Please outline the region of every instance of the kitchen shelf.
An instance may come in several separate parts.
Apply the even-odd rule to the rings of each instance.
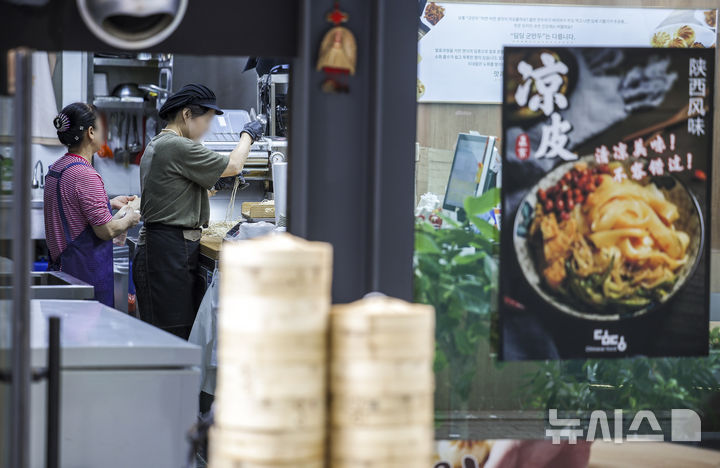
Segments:
[[[63,146],[56,137],[31,137],[31,144],[38,144],[48,146]],[[14,144],[15,140],[15,137],[10,135],[2,135],[0,138],[0,145],[7,145]]]
[[[107,98],[96,98],[92,103],[97,107],[103,109],[121,109],[125,110],[152,108],[145,100],[124,100],[120,98],[111,99]]]
[[[144,68],[165,68],[170,67],[172,63],[170,60],[162,61],[152,59],[150,60],[142,60],[127,58],[118,58],[96,57],[92,61],[95,67],[121,67]]]

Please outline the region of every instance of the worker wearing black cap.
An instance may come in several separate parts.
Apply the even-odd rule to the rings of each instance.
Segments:
[[[263,135],[263,124],[258,121],[249,122],[243,130],[238,144],[229,155],[223,155],[209,149],[197,142],[208,130],[214,117],[223,113],[216,103],[216,96],[208,87],[198,84],[189,84],[170,96],[159,111],[159,116],[168,122],[167,126],[149,142],[144,152],[140,166],[142,228],[133,265],[133,278],[136,288],[140,317],[145,321],[183,338],[188,338],[202,295],[203,286],[197,275],[201,229],[209,222],[209,209],[208,191],[220,177],[234,176],[240,173],[248,156],[251,144]]]

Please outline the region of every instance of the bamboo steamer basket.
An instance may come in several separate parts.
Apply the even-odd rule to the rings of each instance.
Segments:
[[[371,296],[349,304],[333,306],[330,317],[331,337],[331,348],[334,359],[373,359],[432,358],[434,353],[434,309],[430,306],[410,303],[397,299],[384,296]]]
[[[324,393],[315,397],[271,399],[251,399],[237,392],[232,392],[222,389],[216,396],[215,421],[224,427],[240,430],[262,430],[267,431],[308,430],[323,429],[326,424],[326,397]]]
[[[305,362],[310,363],[325,362],[327,355],[327,334],[313,331],[300,333],[288,332],[280,333],[276,332],[268,333],[245,333],[232,331],[221,327],[218,331],[218,360],[222,365],[252,363],[267,365],[279,363]]]
[[[330,318],[330,341],[331,359],[329,371],[330,389],[330,417],[329,450],[333,468],[387,468],[415,466],[432,466],[433,441],[433,402],[434,376],[432,365],[434,350],[434,312],[431,306],[413,304],[383,296],[372,296],[350,304],[332,307]]]
[[[382,295],[372,295],[351,303],[332,306],[332,333],[344,331],[365,333],[367,334],[384,333],[404,335],[417,332],[432,331],[434,327],[434,309],[428,305],[411,303],[398,299]]]
[[[324,395],[326,388],[325,381],[326,367],[324,362],[296,362],[292,363],[274,363],[264,366],[251,363],[240,365],[223,363],[222,371],[218,377],[218,388],[223,391],[227,390],[243,398],[258,399],[275,399],[311,397]]]
[[[325,334],[327,332],[330,296],[318,296],[311,298],[267,298],[252,296],[246,296],[235,300],[221,289],[218,319],[218,329],[224,333],[299,333],[312,332]]]
[[[401,335],[390,333],[374,333],[370,334],[355,332],[335,331],[332,336],[330,349],[333,360],[350,360],[355,359],[378,360],[423,358],[431,360],[434,355],[434,337],[432,332],[422,331],[407,335]]]
[[[376,361],[364,360],[332,361],[330,371],[330,388],[332,394],[349,393],[353,394],[376,395],[406,394],[411,393],[425,394],[434,391],[434,375],[431,361],[427,359],[406,360],[394,360]]]
[[[332,271],[332,247],[329,243],[307,241],[284,232],[245,241],[224,243],[221,252],[221,292],[232,297],[251,295],[294,298],[319,296],[329,298],[330,294]]]
[[[213,426],[210,431],[209,449],[213,455],[222,458],[239,460],[256,463],[291,463],[300,460],[322,460],[325,455],[324,451],[325,443],[324,431],[320,430],[313,431],[307,430],[288,432],[270,432],[229,430],[221,426]]]
[[[433,393],[415,394],[379,395],[373,396],[339,393],[331,396],[330,413],[333,426],[383,426],[416,425],[421,424],[432,425],[434,420],[433,404],[434,398]]]
[[[330,454],[332,459],[346,459],[358,461],[368,461],[391,460],[400,462],[407,457],[413,458],[427,456],[429,460],[433,452],[434,434],[431,424],[421,424],[412,426],[358,427],[335,427],[330,430]]]
[[[215,454],[211,453],[209,468],[325,468],[323,459],[307,460],[299,460],[292,462],[272,462],[264,463],[243,461],[242,459],[232,458],[228,457],[221,453]]]
[[[281,233],[244,241],[224,243],[221,252],[220,302],[219,306],[218,329],[228,333],[298,333],[309,332],[326,333],[329,313],[332,266],[332,248],[330,244],[319,242],[310,242],[285,233]]]
[[[386,460],[382,459],[370,460],[356,460],[341,458],[333,458],[330,465],[331,468],[415,468],[428,467],[433,468],[432,457],[427,455],[417,455],[404,457],[400,460]]]

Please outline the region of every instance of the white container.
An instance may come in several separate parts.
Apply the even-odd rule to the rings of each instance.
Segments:
[[[107,96],[109,95],[108,88],[108,81],[106,73],[94,73],[93,77],[94,95],[100,97]]]
[[[285,228],[287,225],[287,170],[288,166],[287,162],[275,162],[272,166],[273,189],[274,193],[276,226]]]

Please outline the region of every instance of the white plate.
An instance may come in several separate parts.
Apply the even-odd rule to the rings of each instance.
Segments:
[[[535,263],[531,245],[527,236],[529,227],[534,217],[538,188],[547,189],[556,184],[579,161],[571,161],[558,166],[548,173],[529,190],[518,206],[513,227],[513,241],[518,262],[525,277],[533,289],[546,302],[562,312],[580,318],[602,321],[616,321],[624,318],[637,317],[657,308],[672,298],[693,274],[703,251],[704,239],[704,228],[703,217],[696,199],[685,185],[675,178],[676,185],[669,196],[675,204],[679,204],[680,212],[692,210],[692,214],[686,220],[691,241],[688,251],[688,260],[678,273],[678,277],[672,290],[662,300],[642,309],[618,313],[603,313],[593,312],[590,306],[582,310],[578,309],[575,304],[568,303],[561,294],[552,294],[544,284]],[[585,156],[579,160],[594,165],[594,156]]]

